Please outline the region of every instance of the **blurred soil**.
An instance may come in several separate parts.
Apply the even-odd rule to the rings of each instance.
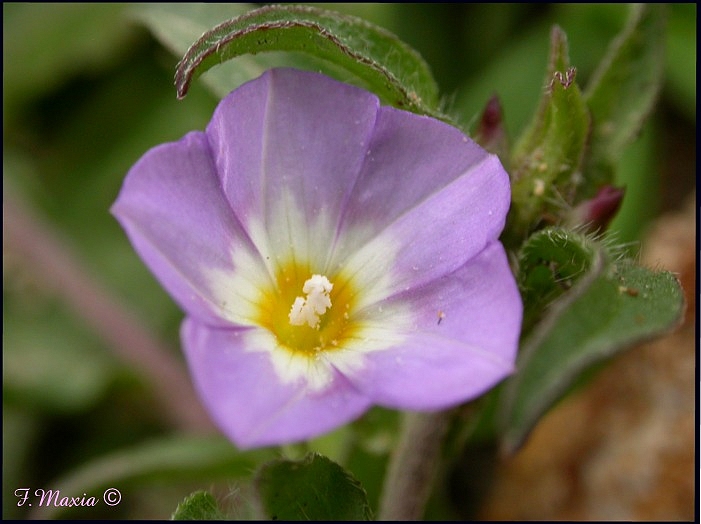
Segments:
[[[694,194],[682,210],[666,214],[653,223],[642,246],[642,264],[653,269],[666,269],[676,274],[684,289],[687,305],[683,324],[669,335],[626,351],[600,372],[586,388],[565,399],[542,420],[524,447],[516,455],[498,465],[494,483],[478,517],[487,520],[694,520],[696,427],[695,421],[696,257],[696,206]]]

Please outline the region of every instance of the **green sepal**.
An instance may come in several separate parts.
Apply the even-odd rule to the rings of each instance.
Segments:
[[[358,481],[347,471],[337,464],[324,456],[315,453],[311,453],[299,461],[280,459],[264,464],[256,475],[254,482],[264,518],[275,520],[370,520],[372,516],[365,491]]]
[[[301,52],[332,65],[330,72],[344,71],[351,78],[341,78],[355,83],[377,94],[383,102],[415,113],[440,116],[438,109],[438,88],[427,65],[418,53],[389,32],[360,18],[308,6],[283,5],[262,7],[223,23],[206,33],[192,45],[177,67],[175,80],[178,96],[184,97],[192,80],[215,65],[242,55],[273,51],[290,51]]]
[[[518,269],[517,278],[524,305],[524,316],[522,333],[526,333],[540,317],[548,305],[573,287],[577,280],[589,272],[595,262],[596,252],[595,245],[584,235],[563,228],[547,228],[532,235],[522,247],[518,255]]]
[[[540,145],[547,128],[547,114],[551,105],[550,88],[556,73],[562,74],[567,72],[571,67],[569,56],[569,50],[567,37],[564,31],[558,26],[553,26],[550,33],[550,46],[548,60],[544,82],[544,90],[533,118],[524,130],[513,149],[513,158],[517,159],[528,156],[532,151]]]
[[[568,208],[575,200],[581,177],[580,171],[590,127],[590,117],[575,79],[577,71],[569,65],[567,38],[563,31],[556,26],[551,33],[551,48],[548,69],[545,82],[546,86],[538,108],[532,121],[514,147],[511,163],[512,187],[512,205],[504,240],[509,247],[517,247],[529,233],[549,223],[557,224]]]

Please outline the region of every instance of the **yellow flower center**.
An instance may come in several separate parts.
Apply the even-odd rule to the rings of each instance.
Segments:
[[[258,323],[275,335],[280,345],[293,352],[312,356],[321,351],[329,351],[342,347],[355,331],[351,317],[356,294],[351,282],[340,273],[328,277],[311,271],[309,267],[301,267],[294,263],[282,266],[276,277],[276,286],[263,293],[263,299],[259,304],[259,314]]]

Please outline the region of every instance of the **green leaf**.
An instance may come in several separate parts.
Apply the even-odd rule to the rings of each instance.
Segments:
[[[376,93],[385,103],[421,114],[437,115],[438,89],[428,67],[419,54],[390,33],[362,19],[308,6],[266,6],[221,24],[202,36],[185,54],[176,71],[176,86],[179,98],[185,95],[192,80],[215,65],[245,54],[272,51],[298,51],[329,62],[337,68],[349,73],[356,83]]]
[[[117,487],[121,490],[131,485],[152,482],[169,482],[203,480],[210,481],[214,478],[226,478],[247,477],[260,461],[270,457],[272,451],[240,452],[229,442],[221,437],[183,437],[179,436],[160,439],[138,445],[129,449],[117,451],[88,463],[71,473],[50,483],[52,489],[57,489],[64,493],[85,493],[96,494],[98,490],[108,487]],[[35,518],[52,519],[65,508],[47,505],[37,509]]]
[[[210,493],[203,491],[197,491],[185,498],[177,507],[170,520],[225,520],[226,516],[219,508],[215,499]]]
[[[585,93],[585,100],[592,114],[593,124],[589,154],[584,170],[584,181],[583,196],[592,196],[600,186],[613,181],[615,168],[624,149],[639,133],[656,100],[664,77],[665,6],[656,4],[633,4],[630,8],[630,15],[626,26],[618,37],[614,40],[599,67],[592,77]]]
[[[337,464],[318,454],[312,453],[300,461],[280,460],[272,461],[261,468],[256,477],[256,486],[265,517],[274,520],[371,520],[371,512],[364,489],[352,475]]]
[[[548,45],[547,41],[548,27],[538,26],[524,28],[524,33],[515,38],[508,39],[502,43],[498,52],[476,72],[471,72],[469,77],[455,92],[454,112],[460,116],[460,122],[467,128],[471,128],[478,119],[487,100],[496,93],[499,97],[504,109],[506,131],[509,137],[517,137],[532,118],[533,109],[540,98],[542,91],[542,74],[539,69],[542,65],[542,57],[547,53]],[[474,47],[466,50],[465,53],[474,53]]]
[[[517,373],[507,382],[501,400],[502,447],[507,452],[512,452],[520,446],[541,416],[569,390],[583,373],[635,343],[657,336],[673,328],[680,320],[684,307],[683,296],[678,282],[672,274],[665,272],[657,273],[635,265],[627,260],[612,260],[609,252],[600,243],[593,246],[595,255],[588,273],[580,278],[576,285],[553,304],[544,319],[525,339],[517,363]]]
[[[558,222],[559,214],[570,204],[574,202],[580,179],[579,171],[582,161],[590,125],[590,118],[575,80],[576,70],[569,66],[568,52],[566,35],[558,27],[554,27],[551,34],[551,49],[545,90],[533,120],[515,146],[512,161],[512,205],[505,242],[516,247],[527,234],[543,224],[546,219]]]
[[[514,157],[526,156],[534,149],[539,146],[547,129],[547,117],[552,105],[552,96],[551,91],[555,73],[561,75],[567,72],[571,67],[570,63],[567,36],[559,26],[553,26],[550,33],[550,49],[546,75],[544,81],[546,88],[541,97],[536,112],[529,125],[524,131],[519,141],[514,148]]]
[[[131,12],[133,17],[148,28],[160,42],[176,56],[181,57],[185,54],[193,42],[213,27],[235,16],[242,15],[255,7],[251,4],[187,3],[151,3],[135,5]],[[285,57],[286,61],[274,53],[260,55],[249,55],[240,57],[235,63],[224,64],[209,71],[202,79],[203,83],[217,98],[223,98],[235,87],[261,75],[265,70],[286,64],[296,65],[296,57]]]

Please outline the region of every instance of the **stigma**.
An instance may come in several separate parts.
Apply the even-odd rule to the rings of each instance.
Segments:
[[[289,321],[292,326],[301,326],[305,324],[314,329],[319,329],[321,317],[331,306],[330,293],[334,285],[323,275],[314,274],[311,278],[307,279],[304,284],[302,290],[306,297],[297,296],[292,305],[289,315]]]

